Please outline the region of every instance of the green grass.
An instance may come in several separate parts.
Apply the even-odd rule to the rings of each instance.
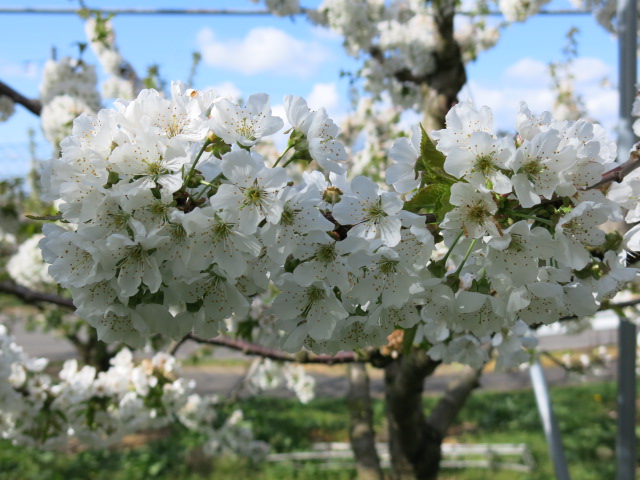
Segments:
[[[228,480],[242,478],[264,480],[338,480],[355,478],[354,470],[324,471],[317,465],[308,463],[297,469],[285,464],[257,466],[249,462],[227,459],[208,462],[194,449],[198,438],[182,433],[135,448],[114,450],[87,451],[72,455],[55,454],[22,447],[13,447],[7,442],[0,442],[0,480],[73,480],[77,479],[104,480],[168,479],[175,480],[209,479]],[[441,480],[547,480],[554,477],[532,391],[509,393],[477,393],[471,397],[451,430],[452,435],[446,440],[467,443],[527,443],[536,460],[536,468],[531,474],[474,469],[442,471]],[[615,384],[604,383],[552,389],[551,394],[573,480],[598,480],[614,478],[615,406]],[[246,417],[252,421],[256,436],[271,443],[274,451],[306,450],[315,441],[347,441],[348,417],[343,399],[317,399],[304,406],[291,399],[256,397],[245,402],[243,408]],[[384,406],[382,401],[374,401],[375,422],[380,433],[384,430]],[[425,398],[426,407],[435,403],[436,398]]]

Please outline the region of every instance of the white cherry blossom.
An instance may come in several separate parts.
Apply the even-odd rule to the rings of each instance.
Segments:
[[[249,97],[245,106],[241,107],[225,98],[221,99],[215,103],[211,112],[210,128],[217,135],[230,144],[238,143],[244,146],[252,146],[261,138],[272,134],[280,130],[283,126],[283,121],[278,117],[273,116],[269,104],[269,97],[265,94],[254,94]]]
[[[343,225],[354,225],[349,232],[349,236],[357,236],[368,240],[379,239],[385,245],[391,247],[397,245],[401,238],[400,234],[401,220],[395,216],[403,208],[403,202],[396,194],[389,192],[379,193],[379,187],[366,177],[358,176],[351,182],[352,195],[343,195],[340,201],[333,209],[333,217]]]
[[[389,151],[389,155],[396,163],[390,165],[386,171],[386,182],[394,187],[397,192],[402,193],[406,193],[411,191],[420,185],[420,179],[415,177],[417,177],[415,169],[416,162],[419,157],[421,132],[416,125],[412,130],[410,139],[403,137],[396,140]]]

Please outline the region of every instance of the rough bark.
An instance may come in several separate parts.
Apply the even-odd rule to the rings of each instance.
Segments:
[[[427,425],[422,400],[424,379],[433,372],[439,363],[429,358],[423,350],[414,350],[408,355],[402,356],[385,367],[385,387],[386,409],[389,433],[389,446],[391,457],[392,477],[397,480],[436,479],[439,467],[442,436]]]
[[[441,446],[448,429],[473,390],[477,387],[482,369],[470,370],[449,386],[441,399],[427,418],[422,403],[423,384],[426,377],[432,374],[439,363],[429,358],[424,351],[414,350],[410,355],[402,357],[385,368],[385,380],[390,451],[392,459],[392,475],[395,480],[435,480],[438,476],[441,458]]]
[[[369,380],[365,364],[359,362],[347,365],[347,375],[349,382],[347,401],[350,417],[350,423],[349,436],[352,450],[354,454],[358,476],[358,480],[383,480],[383,475],[375,445],[375,432],[373,426],[373,416],[369,386]]]
[[[473,390],[479,386],[479,380],[482,373],[482,368],[476,369],[469,368],[466,372],[448,386],[446,391],[432,411],[427,421],[431,429],[437,432],[441,437],[445,436],[448,429],[464,404],[471,394]]]

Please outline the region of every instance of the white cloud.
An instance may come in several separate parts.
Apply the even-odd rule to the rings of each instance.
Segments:
[[[31,62],[18,63],[0,59],[0,77],[7,78],[27,78],[32,79],[37,77],[39,73],[39,68],[35,63]]]
[[[329,112],[331,112],[336,109],[340,103],[340,100],[336,84],[334,83],[315,83],[307,97],[307,103],[312,110],[317,110],[323,107]]]
[[[542,76],[548,78],[548,67],[544,62],[526,57],[519,60],[505,70],[504,77],[510,81],[522,84],[536,84]]]
[[[604,77],[611,77],[612,73],[612,67],[601,60],[597,58],[579,58],[574,61],[571,71],[575,77],[576,82],[581,83],[594,82],[599,83]]]
[[[299,40],[283,31],[272,27],[258,27],[249,31],[246,37],[239,39],[218,39],[210,28],[205,28],[198,33],[197,40],[199,47],[202,52],[204,61],[207,65],[223,68],[245,74],[253,74],[267,72],[290,76],[308,77],[314,73],[320,65],[330,57],[329,51],[319,43]]]
[[[617,91],[613,89],[609,89],[598,93],[584,93],[583,95],[588,113],[592,119],[600,123],[611,132],[616,128],[618,120],[618,109],[619,95]]]
[[[496,80],[490,83],[470,81],[460,94],[460,99],[470,99],[478,106],[487,105],[492,109],[496,128],[500,130],[513,131],[515,119],[520,101],[525,101],[532,112],[539,113],[552,110],[556,94],[550,89],[552,81],[545,63],[529,58],[520,60],[496,75]],[[580,58],[575,60],[572,69],[575,79],[574,85],[577,93],[582,96],[589,118],[599,122],[611,132],[616,122],[618,106],[617,102],[618,94],[614,89],[600,87],[600,79],[611,75],[612,67],[598,58]]]
[[[549,65],[543,62],[532,58],[527,57],[519,60],[504,71],[503,77],[507,80],[513,82],[517,82],[521,85],[538,85],[543,78],[547,83],[550,82]],[[603,78],[612,76],[612,66],[598,58],[588,57],[575,59],[571,67],[571,73],[574,75],[576,83],[587,83],[600,82]]]
[[[231,82],[226,81],[226,82],[208,87],[213,89],[220,95],[228,97],[234,100],[238,99],[242,96],[242,92],[236,85]]]

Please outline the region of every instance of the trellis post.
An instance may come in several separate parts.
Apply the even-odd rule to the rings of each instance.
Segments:
[[[636,325],[620,315],[618,335],[618,387],[617,402],[618,406],[616,448],[616,480],[635,480],[636,460],[636,438],[635,434],[636,416],[636,377],[635,373],[637,332]],[[635,141],[632,125],[631,107],[636,95],[637,71],[637,0],[617,0],[617,22],[619,65],[619,95],[618,162],[624,162]]]

